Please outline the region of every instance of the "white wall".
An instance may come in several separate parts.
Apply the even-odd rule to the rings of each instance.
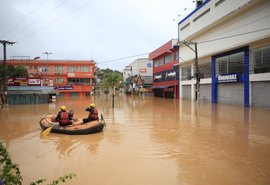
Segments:
[[[178,27],[180,28],[188,21],[190,22],[190,26],[179,32],[179,41],[186,40],[196,42],[198,43],[198,58],[215,54],[236,48],[263,38],[269,37],[270,35],[270,25],[270,0],[264,0],[226,0],[215,8],[215,3],[219,0],[212,0]],[[190,61],[194,59],[194,52],[182,45],[180,48],[180,62]],[[208,8],[210,8],[210,12],[194,22],[192,20]],[[267,29],[262,31],[254,32],[252,31]],[[242,33],[252,32],[254,33],[244,34]],[[213,22],[217,20],[217,24]],[[225,17],[221,17],[225,15]],[[232,36],[237,35],[239,36]]]

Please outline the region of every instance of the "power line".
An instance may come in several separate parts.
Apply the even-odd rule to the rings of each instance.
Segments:
[[[41,21],[40,20],[40,19],[37,19],[33,21],[29,24],[25,26],[25,28],[21,29],[19,31],[12,35],[10,35],[14,38],[18,35],[24,32],[26,30],[24,29],[29,27]],[[69,0],[64,0],[62,1],[56,6],[48,11],[39,17],[43,17],[41,19],[44,19],[47,15],[61,6],[67,1]]]
[[[41,27],[27,35],[26,36],[19,39],[18,39],[17,43],[18,42],[25,39],[25,38],[29,38],[28,37],[42,29],[43,29],[48,26],[55,23],[56,22],[69,15],[85,7],[89,4],[93,2],[94,1],[96,0],[91,0],[89,1],[88,1],[82,5],[75,9],[62,16],[57,19],[56,19],[53,21]]]
[[[45,0],[43,1],[36,7],[28,14],[19,21],[12,27],[6,32],[1,36],[2,38],[12,31],[14,29],[23,22],[31,15],[41,6],[47,1]]]

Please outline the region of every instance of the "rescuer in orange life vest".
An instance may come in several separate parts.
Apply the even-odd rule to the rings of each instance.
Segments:
[[[57,121],[58,121],[60,126],[65,126],[72,125],[71,118],[72,120],[72,116],[66,111],[66,106],[62,106],[61,105],[60,110],[57,115],[55,119]]]
[[[85,110],[86,111],[90,112],[89,113],[88,118],[83,119],[83,123],[87,123],[94,120],[99,120],[98,114],[98,110],[96,109],[96,105],[93,103],[91,103],[89,108],[88,106]]]

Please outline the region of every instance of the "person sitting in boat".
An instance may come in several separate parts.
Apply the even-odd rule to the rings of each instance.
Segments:
[[[57,115],[55,119],[58,123],[59,121],[59,125],[61,126],[65,126],[72,125],[71,118],[72,120],[72,117],[69,112],[67,112],[66,108],[67,110],[66,106],[62,106],[61,105],[60,110]]]
[[[90,112],[89,113],[88,118],[84,118],[83,121],[83,123],[87,123],[94,120],[99,120],[98,113],[98,111],[95,104],[93,103],[91,103],[89,108],[88,106],[85,110],[86,111]]]
[[[73,124],[78,121],[78,119],[74,117],[74,110],[70,110],[69,113],[70,118],[69,118],[71,123]]]

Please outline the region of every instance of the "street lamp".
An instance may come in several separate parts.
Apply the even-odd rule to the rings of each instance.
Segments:
[[[52,52],[44,52],[42,53],[47,55],[47,79],[49,75],[49,70],[48,59],[48,55],[52,54]]]

